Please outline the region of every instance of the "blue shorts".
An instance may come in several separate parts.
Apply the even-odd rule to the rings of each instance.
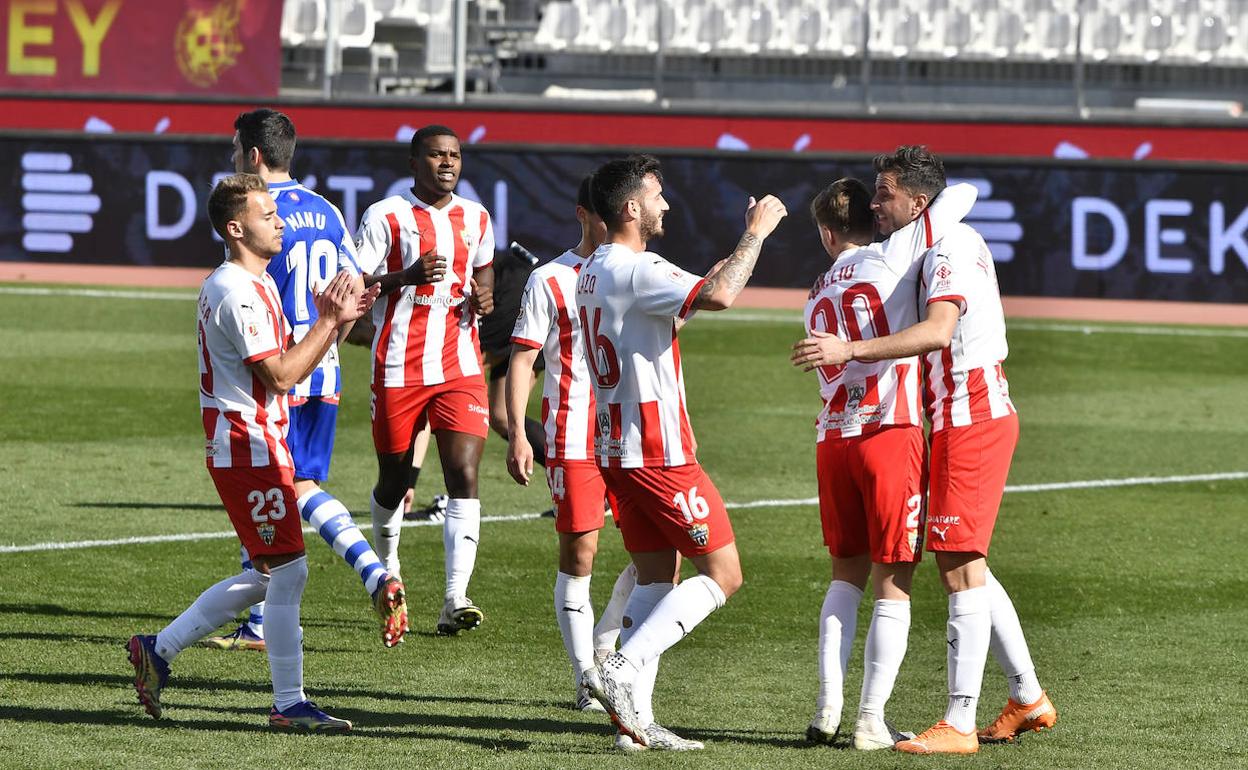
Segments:
[[[312,397],[305,402],[289,409],[290,422],[287,438],[287,442],[293,456],[296,479],[307,479],[323,483],[328,477],[328,471],[335,438],[338,405],[336,396],[331,402],[319,397]]]

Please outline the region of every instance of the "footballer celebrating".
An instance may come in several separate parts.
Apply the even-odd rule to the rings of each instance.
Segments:
[[[722,310],[731,306],[749,279],[763,243],[787,213],[783,204],[772,195],[748,204],[745,230],[731,256],[717,263],[705,277],[691,274],[646,249],[647,242],[662,235],[663,218],[669,207],[663,196],[660,163],[651,156],[637,155],[603,164],[591,179],[591,201],[607,228],[607,238],[581,270],[575,295],[596,404],[595,455],[607,487],[617,501],[620,530],[637,571],[637,583],[626,605],[621,648],[589,673],[589,685],[624,735],[642,747],[683,750],[703,748],[700,743],[680,738],[638,712],[636,701],[649,699],[660,655],[691,631],[741,586],[742,574],[731,524],[718,491],[696,460],[694,434],[688,418],[677,330],[694,309]],[[699,574],[674,587],[677,552],[692,561]]]

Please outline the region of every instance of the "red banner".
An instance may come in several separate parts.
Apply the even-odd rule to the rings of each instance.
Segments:
[[[272,0],[8,0],[0,5],[0,37],[5,47],[0,89],[16,91],[200,95],[225,94],[265,97],[276,96],[280,82],[280,23],[283,3]]]
[[[592,113],[581,110],[460,108],[383,103],[371,105],[269,104],[290,114],[302,139],[321,138],[407,141],[414,128],[430,123],[446,123],[470,143],[497,143],[738,149],[876,153],[904,144],[923,143],[944,155],[1248,162],[1248,145],[1243,128],[1214,125],[1153,125],[1142,123],[1045,122],[1037,123],[978,120],[915,120],[871,118],[766,117],[656,113]],[[196,134],[230,137],[235,116],[264,103],[21,97],[0,97],[0,129]]]

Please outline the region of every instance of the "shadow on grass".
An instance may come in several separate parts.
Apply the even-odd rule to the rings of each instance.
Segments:
[[[66,607],[62,605],[46,603],[0,603],[0,614],[37,615],[60,618],[85,618],[153,620],[159,621],[162,626],[171,621],[177,615],[165,613],[121,612]],[[339,628],[366,624],[371,628],[375,622],[375,618],[362,609],[359,617],[333,617],[301,618],[301,625],[306,628]],[[63,634],[52,634],[58,639],[69,638],[85,638],[67,632]],[[316,648],[322,651],[350,652],[354,649]],[[124,644],[128,637],[112,639],[120,644]],[[144,628],[135,628],[134,632],[143,632]]]

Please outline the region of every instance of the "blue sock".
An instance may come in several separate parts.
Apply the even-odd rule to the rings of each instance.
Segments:
[[[322,490],[315,489],[298,498],[297,504],[301,517],[317,531],[325,542],[357,572],[370,596],[374,594],[382,581],[388,576],[380,560],[367,541],[343,504]]]

